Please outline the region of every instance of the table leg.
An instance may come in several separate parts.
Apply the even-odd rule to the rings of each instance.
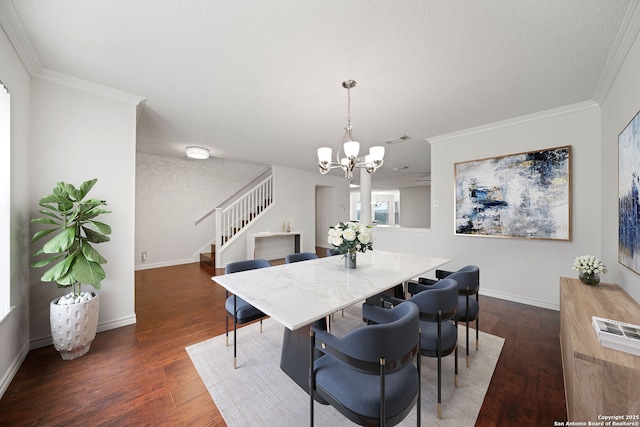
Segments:
[[[302,388],[305,392],[309,393],[309,378],[310,360],[309,356],[310,352],[310,332],[311,324],[292,331],[285,327],[284,333],[280,366],[282,370]],[[325,318],[314,323],[315,326],[320,327],[326,330],[327,326]]]

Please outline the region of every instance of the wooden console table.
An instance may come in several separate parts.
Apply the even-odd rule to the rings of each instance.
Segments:
[[[572,421],[593,422],[603,421],[602,416],[636,416],[640,414],[640,356],[603,347],[599,343],[592,325],[592,316],[596,316],[640,325],[640,305],[635,301],[618,285],[602,283],[596,286],[588,286],[576,279],[560,277],[560,337],[568,420]],[[619,420],[637,422],[639,419],[623,419]]]

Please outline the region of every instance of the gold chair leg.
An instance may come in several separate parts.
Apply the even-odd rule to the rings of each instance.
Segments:
[[[479,350],[479,342],[480,341],[476,340],[476,351]]]
[[[226,339],[226,345],[228,348],[229,344],[229,338],[227,334]]]
[[[466,357],[466,367],[469,368],[470,366],[470,357],[468,354]]]
[[[233,365],[234,369],[237,369],[237,359],[235,356],[233,360]]]
[[[439,419],[442,419],[441,406],[441,405],[439,402],[437,405],[437,415]]]
[[[454,381],[455,388],[458,388],[458,376],[456,373]]]

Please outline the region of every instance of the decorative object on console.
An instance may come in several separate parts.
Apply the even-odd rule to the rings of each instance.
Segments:
[[[602,261],[592,255],[577,256],[571,269],[578,271],[580,281],[588,285],[597,285],[600,281],[599,274],[603,274],[607,271],[606,267]]]
[[[511,237],[531,239],[571,240],[571,225],[570,146],[566,146],[485,159],[455,163],[455,234],[494,237]]]
[[[618,175],[619,231],[618,262],[640,275],[640,218],[637,214],[640,210],[640,164],[638,160],[640,156],[640,111],[634,117],[619,135]]]
[[[52,256],[32,262],[30,267],[39,268],[54,263],[41,277],[42,282],[55,282],[59,288],[72,287],[72,292],[62,297],[54,299],[50,304],[50,323],[54,347],[64,360],[72,360],[87,353],[96,334],[97,329],[99,306],[97,292],[81,292],[81,284],[90,284],[98,291],[101,287],[101,282],[105,277],[105,272],[101,265],[108,261],[91,245],[110,241],[111,226],[96,220],[99,215],[111,212],[102,208],[107,203],[103,200],[85,198],[98,180],[94,179],[84,182],[77,190],[73,185],[59,181],[54,188],[52,194],[42,197],[39,201],[42,217],[32,219],[30,223],[47,225],[49,228],[36,232],[30,241],[35,242],[46,236],[53,235],[33,256],[48,254]]]
[[[341,222],[329,228],[328,235],[328,242],[336,248],[341,253],[345,259],[345,267],[348,269],[356,268],[356,253],[359,252],[365,253],[367,249],[372,250],[373,236],[373,231],[371,227],[355,222]]]
[[[350,108],[351,100],[350,89],[356,86],[355,80],[347,80],[342,83],[343,87],[347,89],[348,94],[347,113],[347,124],[343,139],[343,149],[346,157],[340,159],[340,149],[336,155],[336,163],[332,162],[332,149],[329,147],[322,147],[317,150],[318,158],[318,163],[321,174],[326,174],[332,169],[339,167],[343,169],[346,177],[350,182],[353,177],[353,170],[356,168],[365,168],[369,174],[373,173],[383,164],[383,160],[385,149],[383,146],[375,146],[370,148],[369,154],[362,159],[358,157],[360,142],[353,141]]]

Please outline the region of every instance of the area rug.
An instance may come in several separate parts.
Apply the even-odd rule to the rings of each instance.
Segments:
[[[265,319],[263,326],[263,334],[259,334],[259,324],[253,324],[238,329],[238,368],[233,370],[233,346],[226,347],[224,334],[190,346],[186,350],[204,383],[228,426],[232,427],[257,426],[288,426],[297,427],[309,424],[309,396],[280,369],[280,355],[283,336],[283,326],[271,319]],[[474,426],[504,343],[503,338],[480,332],[480,349],[475,351],[475,330],[470,330],[471,366],[467,368],[465,362],[465,327],[463,323],[459,328],[459,375],[458,388],[454,388],[454,374],[453,355],[443,358],[442,405],[442,420],[437,419],[437,359],[422,357],[422,397],[421,410],[422,424],[432,426]],[[332,333],[340,336],[357,327],[365,326],[361,318],[361,305],[356,305],[345,310],[344,317],[338,312],[332,325]],[[331,407],[315,403],[315,425],[331,427],[355,425]],[[416,426],[415,407],[399,426]]]

